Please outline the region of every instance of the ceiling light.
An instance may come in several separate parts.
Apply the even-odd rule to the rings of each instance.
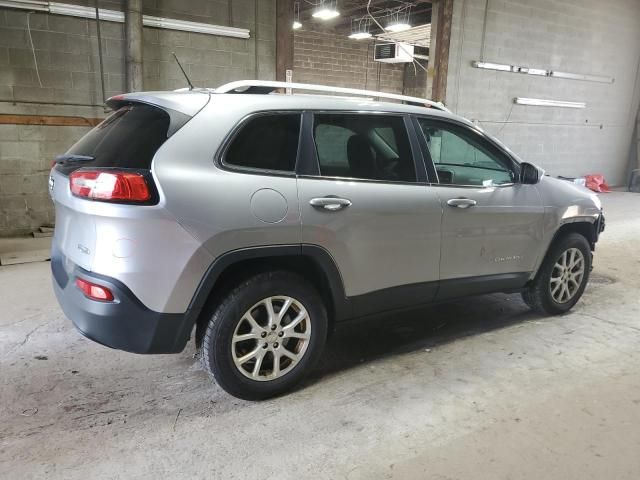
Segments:
[[[411,5],[407,5],[392,9],[388,12],[385,23],[386,26],[384,30],[395,33],[405,31],[411,28],[410,22],[411,14]]]
[[[372,34],[370,33],[371,21],[368,17],[362,17],[358,18],[351,18],[351,33],[349,36],[350,39],[359,40],[371,38]]]
[[[318,18],[322,20],[329,20],[335,18],[341,14],[334,8],[321,7],[321,8],[315,11],[312,15],[314,18]]]
[[[300,21],[300,2],[296,1],[293,6],[293,12],[294,20],[292,26],[294,30],[300,29],[302,27],[302,23]]]
[[[407,23],[394,23],[386,26],[385,29],[386,30],[390,32],[394,32],[395,33],[405,31],[411,28],[411,27],[412,26]]]
[[[355,32],[351,34],[350,34],[348,38],[358,40],[371,38],[373,35],[369,32]]]
[[[317,3],[317,7],[311,16],[323,20],[329,20],[338,17],[340,14],[337,8],[337,0],[323,0]]]

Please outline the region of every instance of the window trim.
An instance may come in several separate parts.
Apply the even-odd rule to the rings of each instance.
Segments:
[[[301,148],[309,158],[302,159],[300,163],[306,163],[309,170],[308,163],[312,163],[314,172],[298,172],[299,178],[352,182],[372,183],[396,185],[419,185],[424,186],[429,184],[422,151],[416,139],[410,116],[402,112],[355,110],[314,109],[305,111],[308,119],[305,126],[306,130],[303,135],[304,147]],[[358,177],[326,176],[321,174],[314,133],[316,115],[365,115],[369,116],[376,115],[398,117],[402,118],[410,150],[416,176],[416,181],[401,181],[357,178]]]
[[[488,135],[484,132],[476,127],[472,127],[462,122],[445,117],[439,117],[411,114],[412,121],[423,155],[427,170],[435,182],[431,182],[429,186],[434,186],[482,189],[510,187],[519,184],[520,172],[520,165],[518,161],[498,144]],[[512,171],[516,180],[512,182],[498,185],[485,186],[481,185],[452,184],[440,183],[436,168],[425,140],[419,121],[421,119],[435,123],[441,123],[445,125],[451,125],[454,129],[459,128],[473,136],[474,135],[478,137],[481,143],[484,142],[489,144],[489,150],[493,149],[497,151],[510,161]]]
[[[226,135],[214,156],[214,165],[223,170],[238,173],[273,176],[288,177],[296,177],[301,155],[304,123],[303,124],[304,110],[264,110],[251,113],[242,117]],[[225,160],[228,149],[241,131],[249,122],[258,117],[268,115],[298,115],[300,122],[295,164],[293,170],[278,170],[249,167],[245,167],[228,163]]]

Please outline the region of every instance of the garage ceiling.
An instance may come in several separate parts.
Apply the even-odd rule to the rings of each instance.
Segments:
[[[386,11],[407,5],[411,5],[409,23],[415,26],[423,26],[431,23],[431,1],[423,0],[404,1],[396,0],[371,0],[370,12],[376,17],[382,17]],[[332,27],[336,32],[348,34],[351,28],[351,20],[363,17],[367,15],[367,0],[338,0],[338,8],[340,16],[333,20],[328,21],[321,23],[326,27]],[[300,15],[303,22],[311,19],[311,15],[320,0],[300,0]],[[375,23],[371,25],[371,33],[375,35],[382,33]],[[415,35],[425,32],[420,32],[416,31]],[[423,37],[420,42],[425,42]],[[390,38],[385,36],[386,40]]]

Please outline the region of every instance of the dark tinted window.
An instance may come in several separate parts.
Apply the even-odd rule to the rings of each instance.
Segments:
[[[57,168],[68,173],[79,167],[107,167],[149,169],[154,155],[167,138],[171,121],[169,114],[161,108],[143,104],[134,104],[119,109],[113,113],[69,149],[66,155],[77,155],[95,157],[94,161],[72,162],[65,162]],[[181,121],[186,122],[188,116],[182,116]]]
[[[321,175],[377,180],[398,181],[416,181],[416,174],[408,138],[403,119],[398,116],[355,114],[319,114],[314,116],[314,133]]]
[[[243,125],[226,152],[224,162],[230,165],[250,168],[283,171],[294,171],[297,155],[300,125],[300,114],[269,114],[256,116]]]

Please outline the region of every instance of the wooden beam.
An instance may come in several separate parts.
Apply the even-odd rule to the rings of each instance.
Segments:
[[[294,0],[277,0],[276,9],[277,20],[276,21],[276,80],[281,81],[286,81],[286,70],[293,69],[294,36],[292,27],[294,18]]]
[[[0,124],[19,125],[63,126],[74,126],[93,127],[104,120],[100,118],[90,118],[71,116],[28,115],[4,114],[0,114]]]
[[[437,22],[436,45],[434,59],[434,74],[432,96],[432,100],[444,102],[446,98],[447,77],[448,71],[450,41],[451,37],[451,30],[453,7],[453,0],[438,0],[437,11],[436,18],[432,18],[432,22]]]

